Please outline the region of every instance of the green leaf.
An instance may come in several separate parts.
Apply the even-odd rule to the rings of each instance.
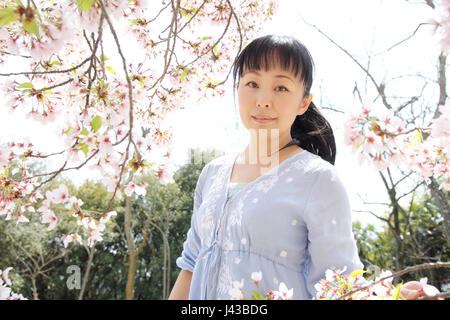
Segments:
[[[399,300],[400,298],[400,290],[402,286],[402,283],[401,283],[397,285],[394,292],[392,298],[393,296],[393,300]]]
[[[17,88],[33,88],[33,84],[29,82],[24,83],[20,84]]]
[[[352,271],[350,275],[348,276],[354,278],[361,275],[365,273],[366,271],[359,269],[355,269],[357,270]]]
[[[106,66],[105,69],[110,72],[114,74],[116,73],[114,69],[112,67]]]
[[[35,34],[38,38],[39,36],[39,28],[36,22],[36,20],[27,21],[25,18],[23,21],[23,26],[26,31],[31,34]]]
[[[187,82],[186,76],[187,72],[185,69],[181,74],[180,76],[182,81],[185,82]]]
[[[422,136],[420,131],[418,129],[414,134],[414,138],[421,143],[422,142],[423,142]]]
[[[95,116],[91,123],[91,126],[95,133],[98,129],[99,129],[102,123],[102,121],[101,117],[97,115],[98,116]]]
[[[15,12],[15,9],[11,8],[5,8],[0,10],[0,26],[11,24],[16,21],[18,20],[18,16]]]
[[[88,12],[91,8],[94,3],[94,0],[78,0],[77,6],[84,12]]]
[[[64,134],[68,134],[72,129],[73,131],[73,127],[69,127],[68,129],[64,131]]]
[[[87,154],[89,149],[87,144],[83,143],[81,144],[79,144],[81,150],[82,150],[86,157],[87,157]]]
[[[252,293],[255,298],[255,300],[263,300],[263,298],[260,293],[254,290],[252,290]]]
[[[86,128],[84,128],[80,131],[80,135],[88,135],[89,132],[88,132]]]

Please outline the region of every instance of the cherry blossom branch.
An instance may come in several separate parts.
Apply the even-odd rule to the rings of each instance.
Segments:
[[[105,213],[109,211],[111,207],[117,191],[120,185],[122,178],[125,166],[129,156],[129,148],[132,142],[133,116],[133,107],[132,90],[132,86],[130,78],[128,74],[126,60],[122,52],[119,40],[115,30],[111,21],[106,11],[102,0],[98,0],[101,6],[102,12],[109,26],[111,32],[113,36],[120,55],[122,60],[125,75],[128,86],[129,109],[129,124],[130,128],[127,134],[129,139],[128,138],[128,143],[126,148],[124,160],[121,166],[121,170],[119,175],[119,179],[115,187],[114,192],[106,208]]]
[[[428,263],[414,266],[408,267],[400,271],[394,273],[388,276],[383,277],[365,286],[352,290],[341,296],[336,299],[338,300],[342,300],[346,297],[351,295],[359,291],[366,289],[387,279],[398,277],[410,272],[421,270],[433,269],[440,268],[450,268],[450,262],[438,262],[434,263]]]
[[[65,152],[67,150],[61,150],[63,151],[51,153],[46,155],[36,154],[32,154],[32,153],[27,155],[27,157],[34,158],[47,158],[55,155],[59,155]]]
[[[92,53],[90,61],[90,64],[87,71],[85,73],[89,73],[87,92],[86,98],[85,109],[89,106],[89,102],[92,84],[96,77],[97,72],[96,71],[94,66],[94,78],[91,78],[91,72],[92,68],[95,63],[96,51],[97,53],[98,45],[99,43],[102,38],[103,27],[104,15],[104,11],[102,11],[102,12],[98,29],[98,36],[96,41],[95,42],[93,38],[93,44]],[[88,39],[86,39],[89,45],[90,46]]]
[[[30,59],[33,57],[29,56],[26,56],[18,54],[11,53],[3,50],[0,50],[0,53],[9,55],[21,57]]]
[[[430,23],[420,23],[412,34],[406,38],[393,45],[387,49],[378,53],[374,54],[376,57],[376,55],[380,55],[385,53],[389,51],[395,47],[412,38],[417,32],[421,26],[426,25],[433,25]]]
[[[180,0],[177,0],[177,7],[174,7],[173,2],[174,1],[171,1],[172,5],[173,15],[168,36],[167,39],[167,44],[166,49],[164,55],[164,68],[160,76],[148,90],[152,90],[157,84],[163,80],[166,74],[171,61],[172,55],[174,51],[176,42],[177,34],[177,16],[179,9],[180,4]],[[170,41],[171,35],[173,32],[174,24],[175,26],[175,33],[174,31],[172,50],[169,49],[170,45]],[[169,59],[167,59],[167,56],[170,51]]]
[[[204,0],[202,3],[197,9],[189,20],[180,28],[179,33],[181,33],[186,26],[194,19],[201,10],[205,4],[206,2],[207,4],[208,0]]]
[[[221,41],[227,32],[230,24],[233,14],[231,11],[228,19],[227,22],[227,23],[223,32],[217,41],[205,52],[197,56],[193,61],[189,62],[186,66],[188,66],[195,63],[197,61],[202,57],[213,50],[216,45]],[[230,5],[231,7],[231,4]]]
[[[43,91],[54,89],[54,88],[62,86],[71,82],[75,79],[71,78],[61,83],[48,87],[44,87],[40,89],[33,90],[32,93],[34,95]]]
[[[55,171],[47,173],[37,174],[31,177],[31,179],[44,176],[52,175],[56,174],[57,175],[63,172],[71,170],[77,170],[84,166],[87,162],[95,156],[99,151],[98,149],[90,155],[84,162],[77,166],[68,168],[65,168],[67,161],[64,164],[61,168]],[[46,183],[50,181],[50,180],[43,182]],[[52,179],[54,178],[53,176]],[[40,187],[42,184],[39,186]]]
[[[67,73],[73,71],[77,69],[92,59],[92,57],[94,54],[84,60],[79,64],[76,66],[69,69],[61,70],[40,71],[30,72],[23,72],[11,73],[3,74],[5,73],[0,73],[0,76],[5,76],[24,75],[29,75],[48,74]]]
[[[42,182],[37,186],[34,187],[32,192],[30,193],[33,194],[36,192],[37,188],[38,189],[43,185],[51,181],[62,172],[63,172],[65,167],[67,164],[67,160],[66,160],[60,169],[57,170],[51,173],[43,174],[46,175],[52,175],[50,178]],[[37,175],[32,178],[39,176],[41,175]]]
[[[426,296],[420,297],[416,300],[434,300],[438,298],[446,298],[450,297],[450,292],[446,291],[448,292],[444,292],[434,295],[436,296]]]
[[[156,20],[162,12],[166,9],[167,9],[167,8],[170,4],[169,2],[165,7],[161,9],[155,17],[155,18],[152,19],[147,22],[150,23]]]
[[[230,8],[230,15],[227,21],[224,31],[217,41],[211,46],[209,50],[199,56],[194,60],[186,65],[187,66],[194,63],[200,58],[205,55],[209,52],[213,52],[211,53],[214,54],[213,50],[216,45],[222,40],[228,30],[229,27],[231,22],[231,19],[234,15],[238,28],[238,29],[240,36],[240,44],[238,50],[238,52],[240,52],[242,47],[243,39],[243,38],[239,21],[239,19],[236,14],[230,1],[226,0]],[[230,74],[231,74],[232,68],[230,68],[224,80],[214,85],[216,87],[221,85],[225,83],[228,79]]]

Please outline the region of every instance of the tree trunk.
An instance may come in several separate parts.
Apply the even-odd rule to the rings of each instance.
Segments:
[[[38,294],[37,290],[36,281],[37,274],[32,274],[31,277],[33,292],[33,300],[39,300],[38,298]]]
[[[129,252],[129,266],[127,282],[126,287],[126,300],[133,300],[134,298],[134,283],[136,270],[137,256],[133,253]]]
[[[134,289],[135,277],[137,265],[138,258],[144,247],[148,239],[151,220],[151,215],[150,213],[144,228],[144,237],[137,250],[135,245],[134,240],[131,224],[131,201],[130,197],[126,197],[125,218],[125,232],[128,249],[129,259],[129,266],[127,282],[126,287],[126,300],[134,300]]]
[[[168,267],[167,268],[167,289],[168,287],[167,297],[165,297],[166,301],[168,299],[171,289],[170,283],[171,267],[171,260],[170,245],[168,239],[168,229],[166,229],[166,234],[165,238],[166,242],[168,255],[167,262]]]
[[[131,228],[131,201],[130,197],[126,197],[125,218],[125,232],[128,250],[129,258],[129,266],[127,282],[126,287],[126,300],[133,300],[134,286],[134,278],[136,270],[136,263],[135,250],[134,239]]]
[[[445,229],[448,236],[450,233],[450,207],[449,202],[446,196],[445,191],[439,189],[439,185],[437,181],[436,181],[434,177],[431,177],[431,182],[428,186],[434,199],[437,206],[441,215],[443,216]]]
[[[84,272],[83,280],[78,300],[82,300],[83,298],[83,297],[87,283],[87,281],[92,263],[94,254],[95,246],[95,244],[90,251],[88,250],[87,249],[89,256],[88,261],[85,273]]]

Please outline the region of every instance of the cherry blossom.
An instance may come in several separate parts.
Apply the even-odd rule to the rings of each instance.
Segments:
[[[8,274],[12,268],[13,267],[9,267],[2,271],[0,268],[0,300],[28,300],[22,296],[24,295],[13,293],[10,287],[12,284],[8,276]]]
[[[109,221],[111,217],[116,216],[117,216],[117,212],[115,211],[109,211],[111,212],[107,212],[104,216],[100,218],[100,223],[104,224],[108,222]]]
[[[62,240],[65,248],[67,248],[68,244],[72,242],[77,242],[80,244],[82,244],[82,238],[77,234],[66,234],[62,236]]]
[[[134,182],[130,181],[126,187],[124,191],[127,196],[130,197],[132,194],[134,192],[139,195],[145,195],[146,191],[145,188],[142,187],[135,184]]]
[[[255,285],[258,286],[258,285],[262,278],[262,272],[260,271],[258,272],[253,272],[251,275],[251,277]]]
[[[430,128],[414,127],[411,123],[407,126],[404,121],[395,115],[393,111],[380,106],[375,109],[372,104],[363,105],[359,111],[352,110],[344,124],[344,143],[352,147],[352,153],[358,153],[359,164],[372,163],[378,171],[382,171],[393,165],[409,169],[415,172],[419,180],[423,180],[429,184],[430,177],[434,176],[443,178],[440,188],[447,190],[450,183],[448,154],[449,156],[450,133],[448,129],[449,108],[445,106],[438,106],[441,111],[440,116],[433,120]],[[424,141],[422,132],[429,132],[431,137]]]
[[[41,221],[43,222],[41,223],[47,223],[49,224],[47,230],[51,230],[55,228],[57,223],[58,219],[54,212],[50,210],[45,210],[47,211],[43,211],[41,217],[42,217]]]
[[[47,200],[54,204],[64,203],[69,200],[69,195],[67,187],[63,184],[61,184],[58,188],[52,191],[48,191],[46,192],[46,196]]]
[[[440,40],[441,49],[444,54],[447,54],[450,47],[450,11],[449,13],[450,1],[448,0],[437,0],[436,3],[435,9],[433,12],[434,16],[427,21],[435,25],[434,32],[438,31],[438,33]]]
[[[241,281],[233,281],[233,285],[232,289],[229,290],[229,293],[232,299],[235,300],[240,300],[244,299],[243,291],[242,290],[244,283],[244,279],[241,279]]]
[[[279,290],[269,290],[267,293],[263,294],[257,291],[253,290],[251,297],[247,297],[243,289],[244,283],[244,279],[241,279],[241,281],[233,281],[233,286],[228,292],[233,300],[242,300],[246,299],[255,300],[291,300],[293,296],[293,288],[289,289],[282,281],[279,285]],[[256,272],[251,272],[251,279],[253,280],[253,284],[259,289],[259,283],[262,278],[262,271]]]
[[[175,182],[173,178],[173,173],[174,171],[171,165],[169,164],[165,164],[160,168],[158,172],[158,176],[160,183],[164,185]]]

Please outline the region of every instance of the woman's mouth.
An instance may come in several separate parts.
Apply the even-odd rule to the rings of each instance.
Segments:
[[[274,118],[259,118],[252,116],[251,116],[253,120],[254,120],[259,123],[267,123],[272,121],[276,119]]]

